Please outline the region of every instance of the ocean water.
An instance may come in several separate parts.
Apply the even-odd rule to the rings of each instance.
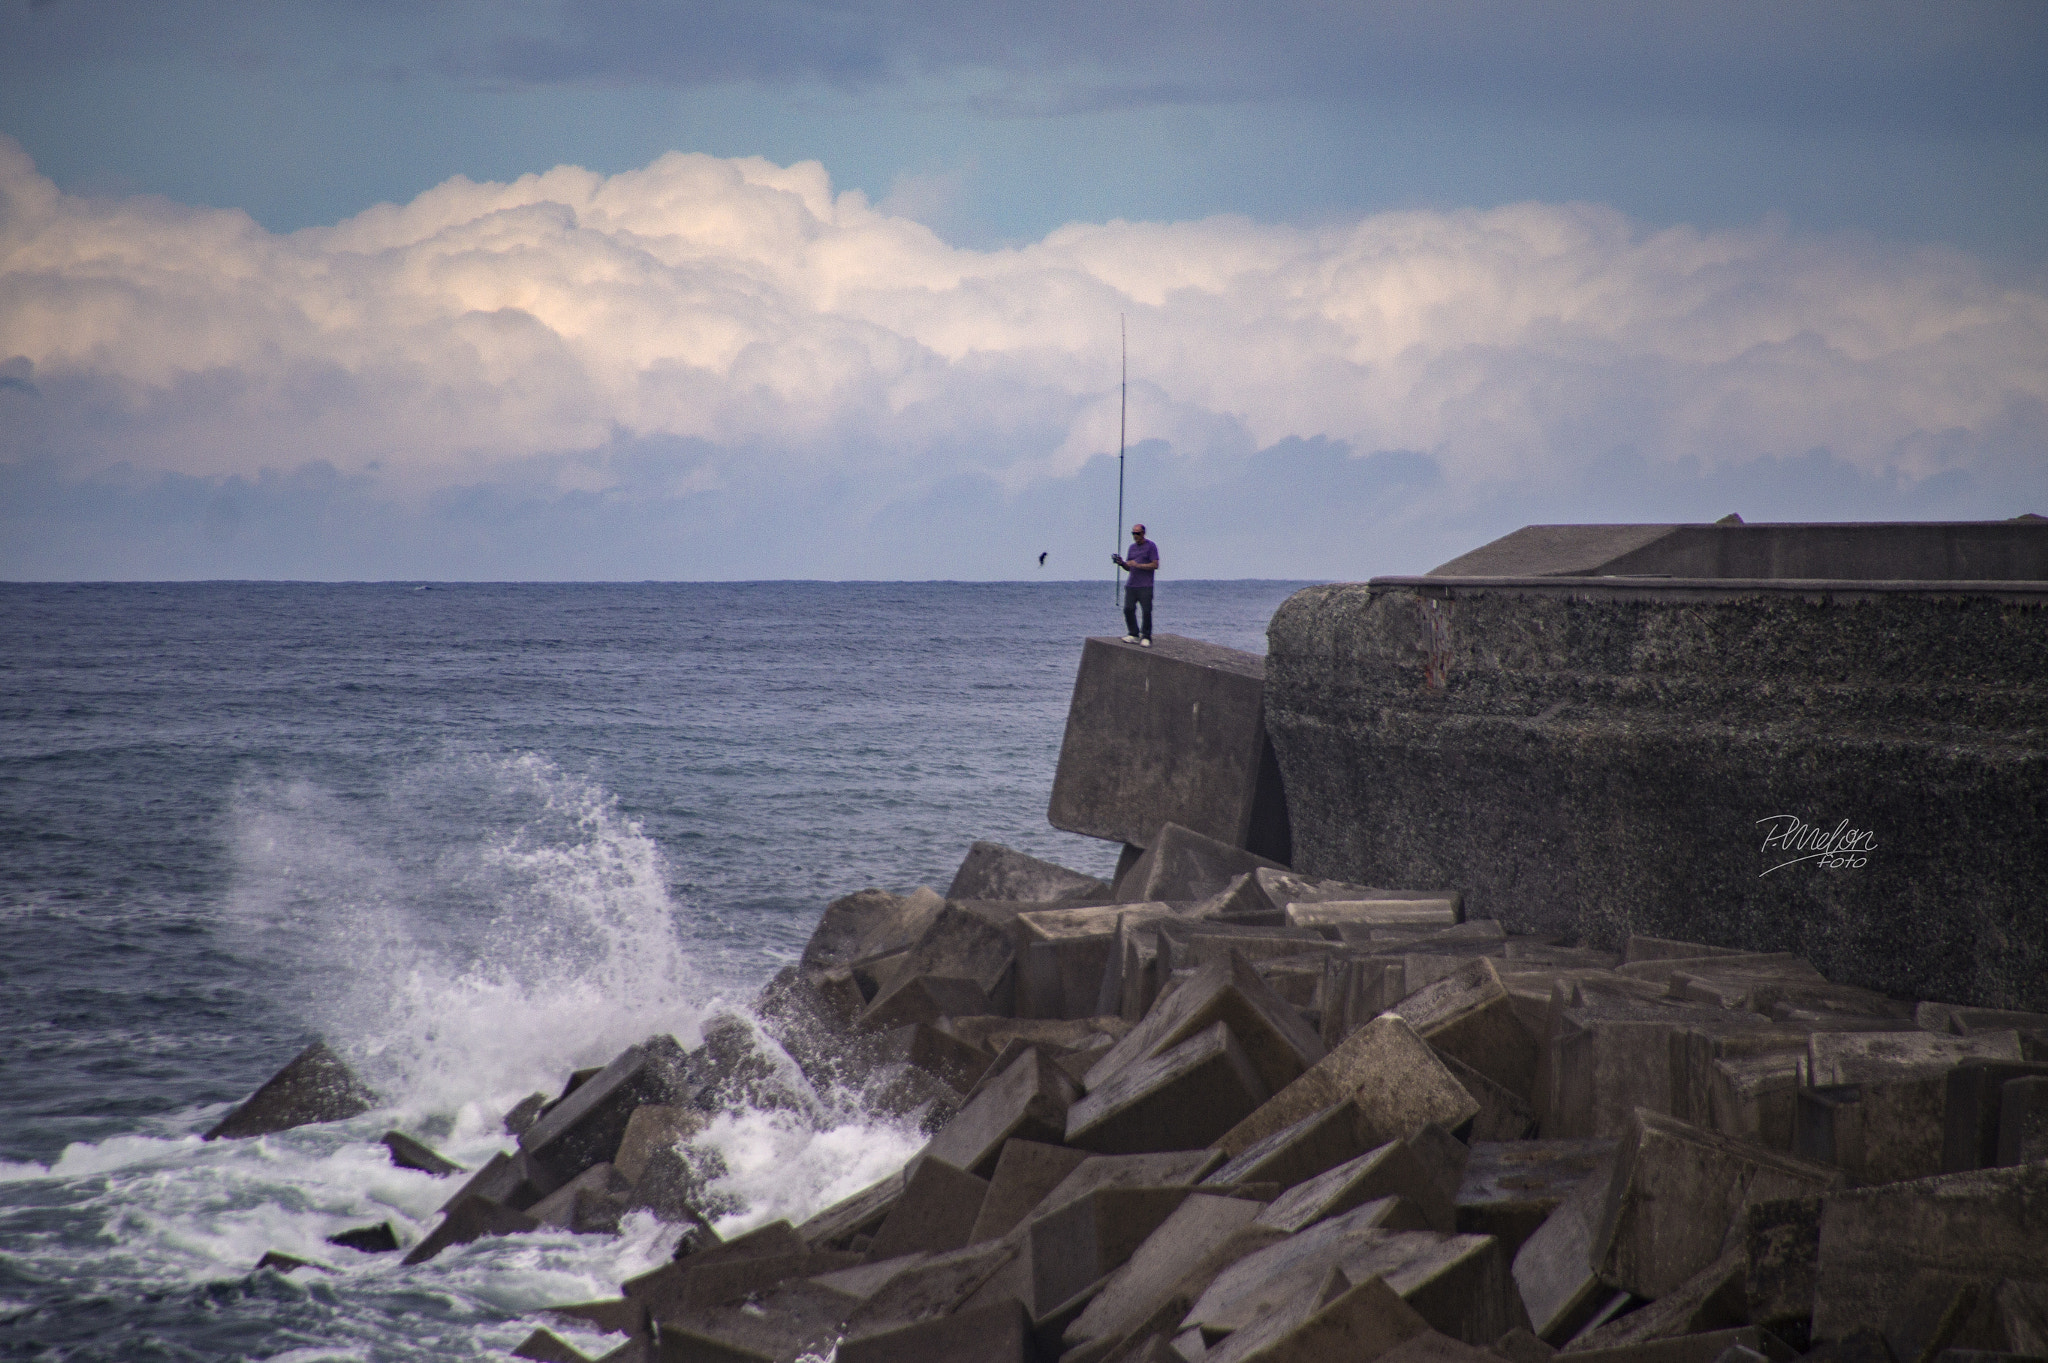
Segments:
[[[971,840],[986,837],[1102,875],[1116,848],[1051,830],[1043,816],[1082,636],[1121,632],[1109,583],[1020,584],[0,584],[0,1357],[32,1360],[496,1358],[526,1336],[535,1307],[605,1295],[670,1254],[675,1234],[640,1215],[617,1237],[544,1234],[478,1242],[416,1268],[324,1243],[336,1231],[389,1221],[407,1244],[424,1233],[452,1185],[390,1166],[377,1137],[398,1126],[473,1168],[505,1145],[503,1110],[657,1030],[694,1045],[705,1016],[738,1005],[799,952],[826,901],[865,886],[944,888]],[[836,1094],[803,1109],[722,1117],[699,1141],[718,1156],[725,1231],[810,1213],[891,1170],[921,1139]],[[200,1134],[315,1035],[340,1049],[382,1096],[361,1119],[250,1140],[201,1143]],[[1174,582],[1161,587],[1159,629],[1262,652],[1269,615],[1298,584]],[[323,1265],[287,1276],[253,1266],[273,1248]],[[592,1354],[617,1340],[564,1331]]]

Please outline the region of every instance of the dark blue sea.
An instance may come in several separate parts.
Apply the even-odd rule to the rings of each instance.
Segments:
[[[0,1358],[434,1360],[501,1357],[527,1334],[534,1307],[601,1296],[668,1255],[675,1233],[635,1216],[618,1238],[545,1234],[479,1242],[416,1268],[325,1243],[336,1231],[388,1221],[408,1243],[429,1227],[449,1185],[390,1165],[377,1137],[399,1126],[472,1168],[506,1145],[499,1118],[517,1099],[658,1030],[694,1044],[697,1026],[797,956],[825,902],[863,886],[945,888],[970,841],[986,837],[1102,875],[1117,849],[1050,829],[1044,814],[1082,636],[1122,632],[1108,582],[1027,584],[0,584]],[[721,1158],[726,1232],[820,1208],[889,1171],[918,1146],[917,1133],[822,1099],[813,1109],[722,1117],[701,1139]],[[316,1035],[340,1048],[385,1100],[364,1118],[252,1140],[201,1143],[201,1133]],[[1269,615],[1299,583],[1161,583],[1159,629],[1262,652]],[[322,1264],[288,1276],[253,1267],[267,1249]]]

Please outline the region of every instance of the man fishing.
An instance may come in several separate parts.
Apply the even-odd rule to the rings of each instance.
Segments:
[[[1130,576],[1124,590],[1124,615],[1128,627],[1123,641],[1150,648],[1152,641],[1154,578],[1161,561],[1157,545],[1146,538],[1146,526],[1140,523],[1131,527],[1132,545],[1124,556],[1111,555],[1116,566],[1129,572]],[[1143,606],[1143,626],[1140,630],[1138,607]]]

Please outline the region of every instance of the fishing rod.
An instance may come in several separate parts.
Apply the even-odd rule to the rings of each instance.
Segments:
[[[1124,510],[1124,485],[1128,374],[1127,333],[1125,315],[1120,312],[1120,340],[1121,362],[1119,435],[1119,466],[1117,524],[1113,546],[1113,557],[1119,556],[1122,545]],[[1123,569],[1118,567],[1114,569],[1115,588],[1113,602],[1120,607],[1123,585]]]

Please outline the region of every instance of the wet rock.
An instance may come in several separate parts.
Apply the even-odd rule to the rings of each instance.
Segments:
[[[798,1228],[799,1237],[812,1248],[842,1248],[857,1235],[870,1234],[878,1227],[901,1196],[906,1182],[905,1171],[899,1170],[817,1213]]]
[[[442,1222],[408,1253],[403,1262],[410,1266],[428,1261],[449,1247],[473,1242],[483,1237],[525,1233],[538,1228],[539,1222],[525,1213],[474,1194],[462,1195],[445,1213]]]
[[[322,1040],[309,1045],[204,1135],[205,1140],[255,1137],[305,1125],[350,1119],[372,1109],[377,1097]]]
[[[535,1330],[519,1345],[512,1350],[512,1357],[534,1361],[534,1363],[590,1363],[586,1356],[548,1330],[543,1328]]]
[[[503,1115],[502,1126],[506,1133],[515,1137],[523,1135],[538,1119],[550,1103],[545,1093],[535,1092],[522,1099]]]
[[[878,1032],[910,1025],[935,1023],[949,1016],[986,1014],[994,1009],[989,996],[974,979],[917,973],[903,976],[881,993],[862,1013],[856,1025],[863,1031]]]
[[[692,1106],[665,1104],[647,1104],[636,1108],[628,1119],[612,1168],[630,1184],[639,1181],[651,1157],[661,1150],[669,1150],[701,1131],[709,1120],[702,1111]]]
[[[352,1249],[365,1254],[393,1253],[400,1247],[396,1234],[388,1222],[370,1226],[351,1229],[326,1238],[327,1243]]]
[[[830,1350],[846,1306],[843,1296],[817,1285],[799,1281],[781,1283],[761,1291],[755,1300],[723,1302],[696,1307],[672,1319],[657,1319],[657,1358],[664,1360],[790,1360],[804,1354],[822,1356]]]
[[[445,1213],[466,1196],[477,1196],[516,1210],[524,1210],[556,1190],[564,1181],[531,1159],[524,1151],[496,1154],[454,1193],[439,1209]]]
[[[608,1163],[600,1163],[587,1170],[526,1210],[543,1227],[581,1234],[616,1233],[622,1216],[629,1207],[633,1184]]]
[[[606,1333],[624,1333],[635,1338],[647,1333],[648,1317],[645,1303],[629,1297],[559,1305],[546,1308],[542,1314],[577,1323],[587,1328]]]
[[[667,1104],[684,1095],[683,1052],[673,1038],[658,1035],[637,1046],[630,1047],[595,1076],[556,1105],[519,1138],[524,1153],[563,1182],[595,1164],[613,1160],[633,1110],[644,1104]]]
[[[301,1268],[311,1268],[320,1269],[324,1266],[274,1250],[265,1252],[255,1266],[256,1270],[268,1269],[283,1274],[289,1274]]]
[[[380,1140],[387,1148],[391,1162],[396,1167],[424,1172],[441,1177],[463,1172],[463,1168],[442,1156],[418,1140],[394,1130],[386,1133]]]

